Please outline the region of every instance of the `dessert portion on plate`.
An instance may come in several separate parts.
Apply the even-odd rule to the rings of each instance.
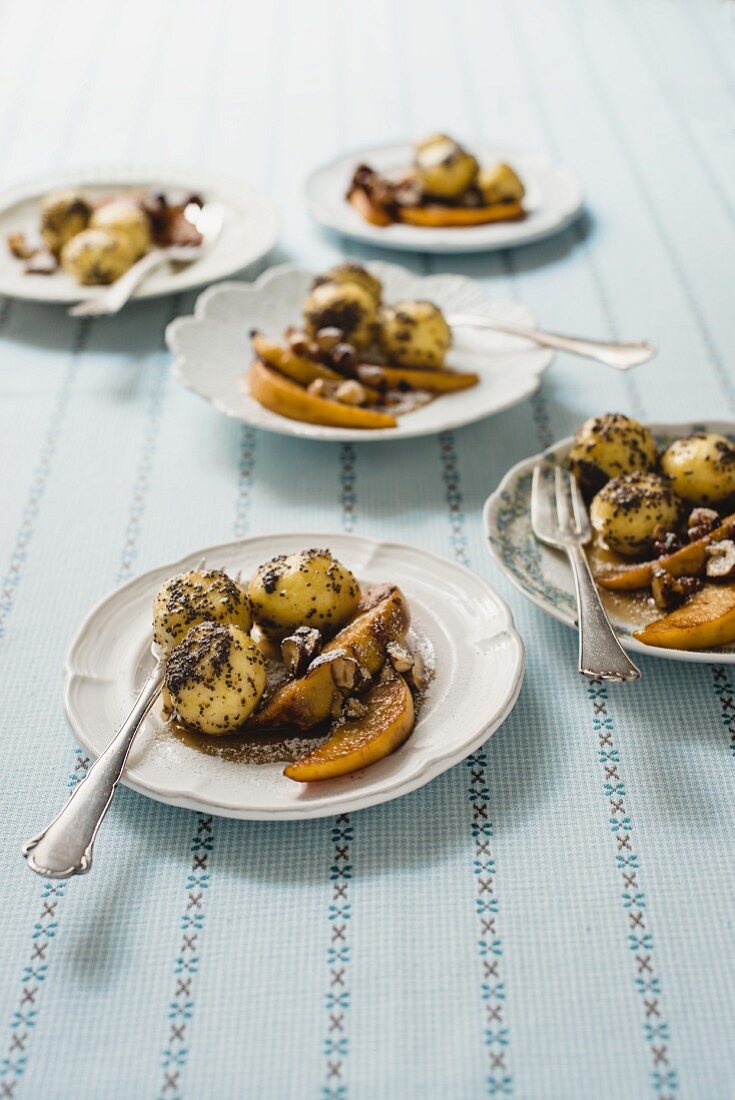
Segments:
[[[194,246],[202,243],[201,235],[187,215],[203,207],[203,199],[195,194],[174,196],[160,191],[141,188],[106,194],[95,198],[89,190],[69,189],[51,192],[40,201],[38,235],[34,240],[21,231],[9,234],[7,242],[11,254],[25,263],[24,271],[28,274],[53,275],[61,267],[81,285],[106,285],[114,282],[145,254],[155,247]]]
[[[363,218],[372,225],[384,227],[397,222],[425,228],[449,228],[481,225],[493,222],[518,220],[526,216],[522,203],[525,193],[523,182],[507,162],[481,166],[476,157],[447,134],[434,133],[414,144],[413,163],[393,172],[380,172],[363,163],[356,168],[347,193],[347,199]]]
[[[165,662],[164,710],[171,724],[206,741],[238,735],[255,742],[277,730],[288,740],[301,739],[303,744],[283,773],[297,782],[310,782],[342,776],[372,764],[401,746],[413,730],[417,705],[428,682],[426,663],[409,642],[410,608],[399,587],[386,583],[362,588],[349,570],[324,549],[310,549],[278,556],[258,567],[245,585],[218,570],[196,570],[170,577],[157,593],[153,610],[153,636]]]
[[[649,428],[621,414],[607,414],[588,419],[577,432],[569,456],[569,465],[589,502],[594,538],[589,556],[596,582],[603,593],[608,610],[639,625],[632,635],[646,645],[685,650],[709,649],[735,642],[735,444],[723,435],[702,432],[671,440],[661,452]]]
[[[256,329],[250,332],[255,359],[246,378],[250,394],[266,408],[287,418],[321,425],[372,430],[395,427],[399,416],[419,408],[436,397],[477,385],[478,374],[447,369],[444,362],[452,342],[452,332],[439,307],[427,300],[408,300],[385,303],[382,299],[383,290],[380,280],[358,264],[342,263],[316,278],[304,302],[301,327],[287,327],[283,343],[269,339]]]

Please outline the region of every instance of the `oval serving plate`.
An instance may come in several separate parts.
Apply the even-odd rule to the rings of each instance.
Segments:
[[[417,548],[348,535],[303,533],[257,537],[198,550],[177,562],[154,569],[119,588],[94,608],[78,631],[64,664],[64,702],[67,718],[78,740],[95,757],[101,753],[124,717],[151,668],[151,608],[156,591],[170,574],[195,567],[205,557],[209,566],[249,574],[265,559],[313,545],[327,546],[365,582],[391,581],[401,586],[411,605],[412,627],[424,652],[430,653],[434,674],[411,737],[399,750],[367,769],[341,778],[304,786],[282,776],[283,764],[244,764],[221,755],[206,755],[176,738],[166,728],[158,703],[135,738],[122,782],[143,794],[166,803],[240,819],[281,820],[319,817],[363,808],[399,797],[420,787],[471,753],[499,727],[515,704],[523,680],[524,650],[505,602],[481,579],[460,565]]]
[[[346,192],[355,167],[360,163],[367,163],[381,171],[389,171],[412,163],[413,145],[404,143],[365,148],[339,157],[315,170],[305,182],[305,198],[310,211],[319,223],[348,237],[381,247],[432,253],[466,253],[493,250],[531,243],[561,231],[573,222],[582,211],[583,193],[578,181],[569,169],[555,164],[545,156],[505,147],[482,146],[474,150],[482,165],[506,161],[517,170],[527,188],[524,203],[528,215],[522,220],[459,228],[427,228],[400,224],[378,227],[367,223],[346,199]]]
[[[175,319],[166,330],[167,343],[176,356],[172,370],[177,381],[214,405],[222,413],[256,427],[279,434],[323,441],[371,442],[388,439],[404,439],[438,433],[480,420],[522,401],[537,390],[541,376],[551,363],[554,353],[513,337],[491,332],[462,333],[448,357],[449,367],[476,371],[480,376],[479,385],[456,393],[442,395],[421,408],[398,418],[398,427],[376,430],[336,428],[291,420],[262,407],[247,391],[245,377],[251,358],[249,331],[256,327],[275,339],[282,339],[285,327],[297,323],[315,273],[287,264],[272,267],[253,283],[227,283],[208,289],[199,296],[193,316]],[[532,315],[523,304],[512,301],[489,301],[480,283],[456,274],[417,275],[397,265],[377,262],[365,266],[383,282],[385,300],[430,299],[446,313],[469,312],[526,326],[534,324]]]
[[[576,605],[572,575],[565,556],[539,543],[532,534],[530,518],[531,484],[534,467],[543,460],[565,461],[572,444],[572,437],[567,437],[540,454],[524,460],[509,470],[496,490],[486,501],[483,512],[483,523],[489,552],[507,577],[522,594],[543,611],[576,630]],[[706,650],[688,651],[649,646],[637,641],[630,632],[638,626],[617,618],[608,608],[611,620],[622,645],[631,652],[665,659],[695,663],[735,664],[735,646]],[[660,446],[696,431],[716,432],[735,439],[735,423],[718,421],[705,423],[653,424],[649,425]]]
[[[8,233],[22,231],[37,237],[41,199],[52,190],[68,187],[83,187],[96,197],[138,187],[155,187],[163,190],[199,193],[207,200],[221,204],[226,212],[221,234],[198,260],[174,270],[167,264],[151,274],[133,296],[139,299],[186,291],[227,277],[255,262],[270,251],[277,244],[279,225],[275,203],[245,184],[223,183],[204,178],[185,178],[165,172],[101,169],[95,172],[83,171],[52,176],[20,185],[0,195],[0,294],[38,302],[67,303],[93,299],[107,288],[100,286],[81,286],[62,269],[49,276],[23,274],[23,263],[11,255],[5,243]]]

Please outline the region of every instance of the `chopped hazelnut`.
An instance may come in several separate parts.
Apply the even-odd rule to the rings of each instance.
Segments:
[[[350,376],[355,374],[357,366],[357,360],[355,348],[351,344],[345,343],[338,343],[331,351],[329,357],[329,361],[332,366],[341,373]]]
[[[706,508],[694,508],[690,514],[688,520],[688,537],[690,541],[695,541],[709,534],[719,524],[719,516],[717,512],[712,509]]]
[[[369,364],[360,364],[357,369],[357,376],[362,383],[373,388],[383,391],[387,388],[387,380],[384,372],[380,366]]]
[[[300,676],[321,650],[322,640],[321,633],[316,629],[303,626],[297,629],[289,636],[283,639],[280,648],[282,660],[292,675],[296,677]]]
[[[345,702],[343,710],[344,716],[349,719],[356,719],[363,718],[368,712],[368,707],[358,699],[354,697],[350,697]]]
[[[367,397],[366,391],[361,383],[353,379],[349,379],[339,384],[335,392],[336,399],[342,403],[354,406],[360,406],[365,404]]]
[[[661,568],[654,570],[651,586],[652,595],[657,607],[667,612],[682,603],[702,587],[702,581],[696,577],[675,577],[665,570]]]
[[[325,327],[317,331],[315,335],[316,342],[319,348],[322,353],[331,353],[344,339],[344,334],[341,329],[334,327]]]
[[[714,579],[728,579],[735,576],[735,542],[730,539],[725,539],[710,543],[706,548],[706,555],[707,559],[705,569],[707,577]]]
[[[313,396],[329,399],[334,399],[339,384],[329,379],[317,378],[311,382],[307,388],[307,392]]]
[[[403,646],[396,642],[391,641],[386,645],[386,651],[393,667],[396,672],[403,673],[412,668],[414,661],[413,654]]]
[[[657,556],[665,556],[674,552],[681,547],[681,541],[675,531],[666,530],[663,526],[659,525],[654,532],[654,536],[653,549]]]
[[[293,353],[298,356],[308,358],[319,358],[320,347],[306,335],[302,330],[294,329],[288,332],[288,343]]]

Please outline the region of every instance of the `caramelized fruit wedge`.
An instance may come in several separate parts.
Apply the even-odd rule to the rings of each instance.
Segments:
[[[368,590],[361,603],[361,612],[323,648],[322,657],[339,649],[354,659],[369,676],[374,676],[384,664],[387,644],[392,641],[400,643],[405,639],[410,622],[410,612],[406,599],[397,587],[380,585]],[[328,663],[320,663],[303,677],[284,683],[248,722],[248,728],[279,728],[294,727],[307,729],[329,719],[336,691],[331,668]]]
[[[348,200],[362,217],[371,224],[381,227],[385,227],[391,224],[393,220],[389,214],[381,207],[372,201],[368,194],[362,188],[356,187],[351,190],[348,196]]]
[[[415,719],[412,695],[406,683],[400,675],[391,670],[381,682],[372,687],[362,699],[368,710],[363,717],[339,723],[325,743],[284,769],[284,775],[298,782],[311,782],[335,778],[358,770],[376,762],[397,749],[409,736],[413,728]]]
[[[525,211],[519,202],[509,201],[478,207],[451,207],[438,204],[412,207],[399,207],[398,221],[420,227],[443,228],[473,226],[496,222],[518,220],[525,216]]]
[[[693,575],[703,575],[706,562],[706,548],[709,543],[732,537],[735,520],[735,514],[731,514],[717,527],[707,535],[685,546],[671,554],[649,562],[609,569],[603,569],[595,573],[595,580],[602,587],[609,590],[626,591],[650,587],[654,569],[664,569],[674,576]]]
[[[465,389],[476,385],[480,377],[474,373],[465,373],[443,370],[411,368],[399,368],[388,366],[379,366],[391,389],[406,385],[414,389],[440,393],[447,393]]]
[[[255,360],[248,375],[248,383],[252,396],[264,406],[274,412],[287,418],[320,425],[370,430],[390,428],[397,426],[396,418],[387,414],[357,406],[351,406],[310,394],[297,384],[273,370],[260,360]]]
[[[735,641],[735,585],[713,586],[703,588],[692,596],[685,604],[663,618],[634,633],[635,638],[647,645],[684,650],[709,649]]]
[[[343,380],[342,375],[330,368],[311,359],[297,355],[289,348],[268,339],[259,332],[252,336],[252,345],[256,355],[269,366],[279,371],[298,384],[306,386],[318,378],[339,381]]]

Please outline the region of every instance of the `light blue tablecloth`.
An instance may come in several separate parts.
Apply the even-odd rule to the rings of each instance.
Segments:
[[[733,267],[735,8],[730,0],[570,0],[296,3],[5,3],[0,11],[0,114],[5,182],[83,164],[129,161],[246,179],[276,195],[284,214],[283,257],[321,267],[343,250],[356,259],[378,255],[320,235],[305,216],[299,189],[305,170],[343,148],[444,128],[462,135],[545,149],[580,173],[588,195],[588,217],[557,239],[509,254],[456,258],[404,257],[416,270],[456,270],[482,279],[490,295],[522,297],[549,328],[654,339],[661,351],[656,362],[626,379],[589,363],[560,358],[534,399],[487,422],[442,437],[389,445],[315,446],[243,430],[172,383],[161,336],[166,320],[193,307],[192,297],[139,304],[108,323],[78,324],[60,311],[5,301],[0,310],[1,583],[2,935],[0,1096],[20,1100],[271,1097],[374,1098],[727,1098],[733,1095],[735,688],[726,669],[643,659],[644,681],[628,689],[587,684],[574,673],[575,637],[513,592],[486,556],[480,525],[481,504],[509,465],[569,431],[591,412],[618,408],[656,421],[735,416]],[[122,789],[100,835],[90,878],[42,885],[19,860],[20,842],[50,817],[88,764],[64,725],[59,688],[62,658],[77,622],[115,583],[197,546],[249,533],[319,528],[403,539],[467,562],[507,597],[529,650],[525,686],[513,715],[484,749],[422,790],[400,801],[336,820],[277,825],[237,823],[164,807]]]

